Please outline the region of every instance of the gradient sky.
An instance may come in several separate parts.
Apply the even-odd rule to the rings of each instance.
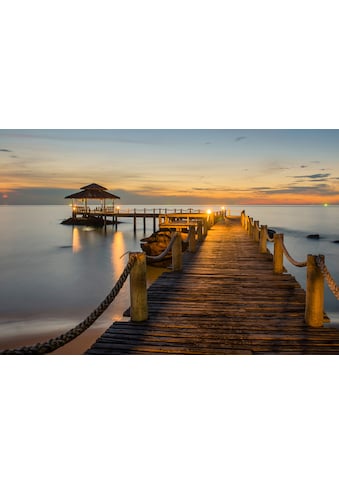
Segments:
[[[92,182],[106,186],[108,190],[121,197],[120,204],[222,204],[339,204],[339,130],[144,130],[49,130],[0,130],[0,204],[63,204],[65,196]]]

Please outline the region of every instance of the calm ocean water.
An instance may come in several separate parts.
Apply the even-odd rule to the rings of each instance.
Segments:
[[[58,335],[82,321],[102,300],[109,292],[120,275],[127,261],[127,256],[122,256],[128,251],[140,251],[140,239],[145,236],[142,220],[137,220],[137,232],[133,232],[133,219],[125,219],[117,226],[108,226],[105,232],[103,228],[76,227],[61,225],[61,221],[70,216],[70,207],[61,205],[57,206],[0,206],[0,257],[0,348],[5,348],[8,340],[21,335],[38,336],[45,333]],[[332,242],[339,239],[339,206],[228,206],[232,214],[239,214],[243,208],[249,216],[284,234],[285,245],[294,259],[305,260],[307,254],[324,254],[327,265],[335,279],[339,284],[339,245]],[[129,287],[126,283],[118,297],[95,325],[104,329],[113,321],[121,319],[123,311],[129,306]],[[325,308],[335,325],[339,320],[339,303],[326,287],[325,292]],[[306,272],[305,268],[295,268],[285,261],[286,269],[293,274],[304,288]],[[146,235],[153,233],[153,221],[149,219],[146,226]],[[307,239],[307,234],[320,233],[320,240]],[[121,206],[122,211],[135,206]],[[150,273],[150,280],[159,273]],[[203,210],[209,207],[194,206]],[[220,210],[219,206],[210,208]],[[175,208],[168,206],[168,210]]]

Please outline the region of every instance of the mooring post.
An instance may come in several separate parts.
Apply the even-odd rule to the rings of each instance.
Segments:
[[[259,240],[259,243],[260,253],[267,253],[267,238],[268,234],[267,229],[267,225],[261,225]]]
[[[320,269],[316,263],[316,255],[307,255],[307,272],[306,291],[305,322],[312,327],[322,327],[324,322],[324,278]],[[320,259],[324,260],[324,255],[319,255]]]
[[[146,253],[131,253],[130,258],[136,255],[136,261],[133,266],[130,273],[130,294],[131,310],[130,308],[131,320],[134,322],[139,322],[147,320],[148,316],[147,288],[146,279]]]
[[[273,258],[274,264],[274,272],[275,274],[279,274],[283,273],[284,270],[283,265],[283,249],[282,245],[283,239],[283,234],[274,234],[274,254]]]
[[[173,271],[181,271],[182,269],[182,243],[181,236],[179,232],[175,232],[175,240],[172,249],[172,267]]]
[[[136,210],[134,207],[133,222],[134,232],[136,232]]]
[[[188,251],[192,253],[194,253],[196,250],[196,242],[195,233],[195,229],[192,225],[189,229],[189,234],[188,239],[189,237],[189,242]]]

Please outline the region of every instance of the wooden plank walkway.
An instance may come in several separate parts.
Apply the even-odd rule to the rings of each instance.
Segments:
[[[146,322],[115,322],[85,354],[339,354],[339,331],[334,328],[310,328],[304,322],[305,293],[293,276],[285,273],[280,275],[273,274],[272,254],[260,254],[258,246],[241,227],[239,219],[229,219],[213,226],[195,254],[185,254],[183,272],[165,272],[148,290],[149,318]]]

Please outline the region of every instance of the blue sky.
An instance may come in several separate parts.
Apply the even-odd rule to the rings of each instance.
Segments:
[[[339,130],[224,130],[220,129],[194,130],[99,130],[31,130],[0,130],[0,189],[2,203],[10,204],[23,203],[64,203],[63,197],[89,183],[94,182],[101,184],[120,197],[122,204],[211,203],[339,203]]]

